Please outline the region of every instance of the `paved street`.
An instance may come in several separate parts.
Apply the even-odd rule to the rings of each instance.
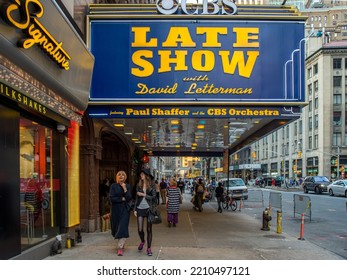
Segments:
[[[158,225],[153,225],[154,235],[153,233],[152,257],[146,256],[145,249],[140,253],[137,249],[139,241],[136,225],[136,220],[132,214],[130,225],[130,237],[127,241],[124,256],[120,257],[116,255],[116,243],[109,232],[87,233],[82,233],[82,242],[69,249],[64,249],[62,254],[48,257],[47,260],[106,260],[119,259],[130,260],[139,259],[146,260],[150,259],[167,260],[209,259],[214,260],[220,259],[227,260],[342,260],[343,258],[320,247],[306,240],[298,240],[298,238],[285,232],[277,235],[275,226],[269,231],[261,231],[262,224],[260,220],[247,214],[245,210],[232,212],[231,210],[225,211],[221,214],[216,211],[216,202],[205,203],[203,212],[194,211],[190,202],[191,195],[185,193],[179,216],[179,222],[177,228],[168,228],[166,221],[166,212],[164,206],[160,205],[163,223]],[[260,211],[264,208],[258,205]]]

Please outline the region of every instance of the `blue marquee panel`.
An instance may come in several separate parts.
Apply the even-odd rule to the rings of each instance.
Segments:
[[[202,118],[206,119],[213,118],[256,118],[289,118],[298,117],[301,112],[300,107],[253,107],[211,106],[209,107],[195,106],[133,106],[129,105],[125,106],[101,105],[89,105],[87,112],[88,116],[94,118],[175,118]]]
[[[95,64],[90,97],[91,101],[143,102],[174,101],[209,103],[214,101],[223,102],[301,102],[305,101],[304,90],[304,54],[300,47],[304,34],[304,23],[289,21],[215,21],[207,20],[191,21],[183,20],[177,21],[149,20],[145,21],[131,20],[96,20],[91,22],[91,51],[95,57]],[[134,42],[140,42],[140,35],[136,40],[134,28],[138,30],[146,30],[141,38],[144,45],[132,46]],[[223,30],[222,34],[208,36],[202,30],[213,29]],[[173,47],[166,44],[170,39],[178,45]],[[238,33],[238,30],[251,30],[247,33]],[[156,42],[149,46],[145,44],[150,42]]]

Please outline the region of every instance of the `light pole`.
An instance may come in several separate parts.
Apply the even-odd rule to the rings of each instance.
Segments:
[[[227,146],[227,194],[228,196],[229,184],[229,173],[230,157],[230,152],[229,148],[230,136],[230,122],[228,122],[228,129]]]
[[[295,140],[293,144],[294,150],[295,148],[294,152],[296,152],[295,165],[295,176],[297,180],[298,177],[298,158],[301,158],[302,152],[301,146],[301,142],[297,140]]]
[[[337,172],[336,170],[337,176],[337,180],[339,179],[340,175],[340,169],[339,171],[340,167],[340,147],[338,146],[336,146],[337,152],[336,156],[337,158]]]

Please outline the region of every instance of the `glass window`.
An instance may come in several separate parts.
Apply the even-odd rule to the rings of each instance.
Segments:
[[[314,147],[315,149],[318,148],[318,135],[315,135],[314,138]]]
[[[299,123],[299,134],[302,134],[303,128],[302,124],[302,120],[300,120]]]
[[[333,125],[336,126],[341,126],[341,112],[334,112],[333,115]]]
[[[308,87],[308,94],[311,95],[312,93],[312,84],[309,84]]]
[[[308,78],[312,78],[312,68],[311,67],[307,69],[307,76]]]
[[[341,105],[342,103],[342,95],[340,94],[334,94],[333,97],[333,104],[336,105]]]
[[[310,99],[309,104],[309,112],[313,111],[312,110],[312,101]]]
[[[318,97],[316,97],[314,101],[314,105],[315,109],[318,109]]]
[[[308,123],[309,122],[308,124],[309,130],[312,130],[312,117],[309,117]]]
[[[294,124],[294,136],[297,136],[298,130],[298,124],[296,121]]]
[[[341,87],[342,83],[342,77],[340,76],[334,76],[333,79],[333,87]]]
[[[318,81],[315,81],[314,84],[314,91],[317,92],[318,90]]]
[[[318,63],[316,63],[313,67],[313,73],[314,75],[318,74]]]
[[[341,133],[333,133],[332,145],[335,146],[341,146]]]
[[[289,136],[289,125],[287,125],[286,128],[286,137],[288,140]]]
[[[342,59],[340,58],[334,58],[333,61],[333,69],[341,69],[342,67],[341,68]]]
[[[318,128],[318,123],[319,121],[317,113],[315,116],[315,128]]]
[[[20,165],[20,199],[21,209],[20,213],[21,217],[21,237],[22,250],[45,240],[48,236],[53,237],[59,232],[56,222],[57,220],[55,207],[60,189],[60,181],[54,177],[52,160],[53,156],[52,130],[28,119],[20,118],[20,153],[19,157]]]
[[[312,136],[309,136],[308,143],[309,150],[310,149],[312,149]]]

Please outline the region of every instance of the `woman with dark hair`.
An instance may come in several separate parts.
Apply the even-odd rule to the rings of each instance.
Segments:
[[[137,217],[138,232],[140,239],[140,243],[138,247],[138,251],[142,251],[145,243],[144,220],[147,219],[147,255],[152,256],[151,246],[152,242],[152,224],[148,222],[148,211],[151,205],[156,204],[156,193],[154,184],[153,177],[147,169],[145,169],[140,172],[140,178],[137,184],[136,189],[136,198],[134,215]]]
[[[118,256],[122,256],[126,239],[129,237],[129,228],[130,214],[130,210],[128,206],[128,202],[132,199],[130,185],[126,183],[127,176],[124,171],[119,171],[116,176],[116,182],[111,185],[110,190],[110,201],[112,206],[111,211],[111,231],[113,238],[118,239],[117,254]]]

